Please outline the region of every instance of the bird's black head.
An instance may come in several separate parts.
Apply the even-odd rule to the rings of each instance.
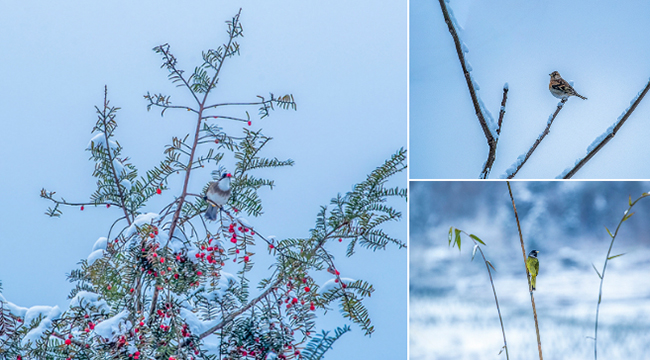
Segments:
[[[529,254],[528,256],[531,257],[537,258],[537,256],[539,252],[540,251],[534,250],[532,250]]]

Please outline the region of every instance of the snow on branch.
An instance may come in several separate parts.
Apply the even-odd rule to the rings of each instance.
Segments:
[[[568,98],[564,98],[559,102],[555,111],[549,118],[545,130],[539,135],[537,139],[531,147],[526,154],[520,155],[517,159],[506,171],[502,178],[512,179],[530,157],[537,147],[550,131],[550,128],[554,120],[566,102]]]
[[[636,108],[646,94],[650,89],[650,79],[645,88],[639,92],[635,98],[630,101],[630,105],[618,118],[615,123],[611,126],[591,143],[587,150],[587,155],[583,158],[576,161],[574,166],[567,169],[556,178],[561,179],[570,179],[599,151],[613,138]]]
[[[482,128],[490,149],[488,157],[483,167],[480,178],[484,179],[488,177],[490,171],[493,163],[496,157],[496,149],[504,112],[505,114],[505,102],[508,89],[508,84],[504,84],[504,94],[498,124],[495,121],[490,112],[485,106],[478,93],[480,86],[471,76],[472,67],[464,55],[470,51],[465,43],[461,40],[456,29],[460,28],[457,23],[452,10],[448,8],[446,4],[447,0],[439,0],[444,18],[455,44],[456,50],[470,94],[478,120]]]

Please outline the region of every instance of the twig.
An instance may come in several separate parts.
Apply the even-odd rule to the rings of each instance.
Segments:
[[[535,326],[536,328],[538,346],[539,356],[540,360],[543,360],[541,344],[537,315],[531,283],[530,274],[526,265],[526,260],[527,258],[520,224],[516,207],[509,180],[507,184],[509,192],[517,225],[521,246],[524,262],[524,268],[525,266],[528,281],[532,307],[534,315]]]
[[[469,71],[467,68],[466,61],[459,37],[455,29],[444,0],[439,0],[440,5],[443,13],[444,18],[455,44],[456,51],[459,59],[477,117],[486,138],[489,148],[488,158],[480,175],[480,178],[486,178],[490,171],[496,156],[496,152],[497,140],[491,131],[486,121],[480,106],[478,97]],[[504,98],[507,91],[507,87],[504,87]],[[500,113],[499,128],[502,120],[502,116]],[[498,135],[500,132],[500,127],[497,131]],[[505,101],[502,101],[502,105],[504,105]]]
[[[511,173],[506,175],[508,179],[512,179],[517,173],[533,153],[537,147],[550,131],[550,128],[554,120],[568,99],[569,98],[564,98],[559,103],[556,110],[552,116],[548,119],[547,125],[545,129],[539,136],[535,142],[526,154],[522,161],[517,160],[517,162],[512,166],[516,169]]]
[[[610,256],[613,245],[619,230],[623,222],[629,219],[634,213],[630,213],[630,211],[635,204],[640,200],[650,195],[650,193],[643,193],[641,197],[632,202],[631,197],[629,200],[629,207],[624,213],[624,214],[613,235],[606,227],[606,229],[612,240],[609,247],[602,271],[602,273],[598,273],[594,264],[594,269],[597,273],[600,279],[599,295],[597,304],[595,324],[594,347],[594,352],[595,360],[597,360],[597,334],[598,326],[599,308],[601,303],[602,297],[602,288],[604,280],[605,273],[608,261],[623,254],[612,256]]]
[[[620,119],[614,126],[610,133],[597,144],[592,150],[588,151],[587,155],[583,159],[576,163],[574,167],[563,176],[564,179],[570,179],[579,170],[599,151],[615,136],[618,131],[622,126],[627,119],[632,113],[643,98],[650,89],[650,80],[648,83],[634,102],[628,109]]]
[[[488,157],[481,173],[479,177],[481,179],[487,179],[492,168],[494,162],[496,158],[496,151],[498,143],[498,136],[494,142],[494,146],[490,146]],[[500,135],[503,118],[505,114],[505,109],[507,98],[507,94],[509,89],[506,83],[503,89],[503,94],[499,116],[498,121],[497,132],[497,136]]]

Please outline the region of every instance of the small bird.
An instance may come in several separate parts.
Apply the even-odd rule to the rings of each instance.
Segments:
[[[537,254],[540,252],[536,250],[532,250],[529,254],[527,259],[526,261],[526,265],[531,277],[531,286],[533,291],[536,290],[536,276],[538,275],[539,267],[539,262],[537,256]]]
[[[217,216],[217,210],[222,208],[227,202],[231,193],[230,183],[231,179],[231,174],[227,173],[224,173],[220,180],[211,182],[205,195],[204,200],[208,201],[208,208],[205,213],[206,219],[214,221]]]
[[[586,100],[587,98],[582,96],[576,92],[570,84],[565,80],[561,76],[556,70],[550,74],[551,80],[550,78],[549,89],[553,96],[560,99],[566,99],[570,96],[576,96],[582,99]]]

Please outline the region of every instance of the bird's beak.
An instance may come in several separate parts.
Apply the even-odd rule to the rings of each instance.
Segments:
[[[549,74],[549,76],[552,76],[552,74]]]

